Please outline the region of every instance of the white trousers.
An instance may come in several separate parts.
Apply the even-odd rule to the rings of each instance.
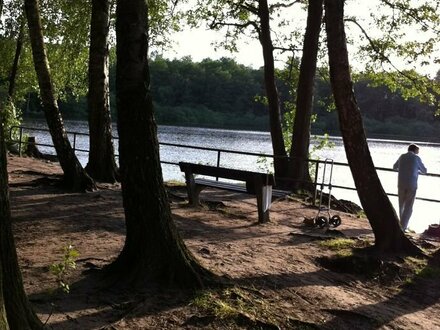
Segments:
[[[400,188],[399,186],[398,190],[399,204],[400,222],[402,230],[406,230],[408,226],[409,220],[411,216],[413,211],[413,207],[416,195],[416,190],[418,189],[404,188]]]

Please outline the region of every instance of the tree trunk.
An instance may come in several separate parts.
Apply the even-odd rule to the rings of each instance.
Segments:
[[[118,170],[115,160],[114,149],[112,141],[112,126],[109,101],[109,61],[108,38],[110,19],[110,5],[109,0],[92,0],[92,9],[89,56],[89,86],[88,99],[89,121],[90,140],[89,159],[86,170],[91,177],[98,181],[113,183],[118,179]]]
[[[204,275],[208,275],[208,271],[202,268],[187,249],[179,235],[172,219],[167,195],[164,187],[159,156],[159,146],[157,138],[157,129],[154,118],[152,100],[149,87],[150,81],[148,62],[147,5],[145,0],[117,0],[116,36],[117,40],[117,68],[116,81],[121,183],[126,222],[126,238],[124,248],[114,263],[108,267],[108,271],[118,278],[120,284],[141,285],[152,280],[156,280],[185,287],[198,287],[202,285]]]
[[[2,109],[0,108],[0,148],[0,200],[0,220],[5,219],[9,211],[7,208],[8,203],[6,202],[8,198],[8,188],[6,164],[6,149],[4,145],[3,132],[3,128]],[[3,288],[3,274],[2,259],[0,256],[0,330],[9,330],[8,322],[6,316],[6,311],[4,295]],[[1,15],[1,7],[0,9],[0,17]]]
[[[294,189],[311,189],[311,179],[309,171],[309,164],[307,160],[309,156],[311,116],[313,107],[314,87],[315,74],[316,74],[317,57],[319,46],[319,36],[321,28],[321,24],[323,8],[323,0],[312,0],[308,2],[308,13],[307,24],[304,39],[303,48],[297,92],[296,111],[294,121],[292,140],[290,155],[291,165],[290,164],[291,177]]]
[[[9,98],[11,101],[15,91],[16,76],[17,76],[19,62],[22,50],[22,49],[24,38],[25,21],[23,17],[21,15],[20,17],[20,21],[21,19],[19,34],[17,38],[16,45],[16,49],[13,63],[9,77],[9,80],[8,95]]]
[[[0,263],[0,330],[9,330],[9,326],[7,321],[5,307],[4,301],[2,287],[1,289],[2,281],[2,273],[1,275],[2,270],[1,265],[1,260]]]
[[[258,17],[259,15],[260,23],[259,40],[263,50],[264,66],[264,78],[268,104],[269,110],[270,129],[274,158],[274,163],[275,175],[278,179],[277,185],[283,181],[287,177],[288,165],[288,160],[282,130],[282,122],[278,92],[275,81],[275,74],[273,48],[270,31],[270,18],[267,0],[259,0]]]
[[[3,291],[0,297],[4,297],[4,302],[7,318],[7,322],[4,319],[4,308],[0,302],[0,329],[7,329],[7,324],[12,329],[42,329],[42,324],[31,308],[23,287],[21,273],[18,264],[16,250],[12,231],[10,211],[9,203],[8,178],[6,162],[6,152],[2,128],[0,124],[0,223],[0,266],[1,264],[0,286]]]
[[[75,190],[82,191],[88,189],[95,189],[96,187],[94,182],[87,174],[78,160],[69,142],[54,94],[46,52],[44,44],[40,17],[38,0],[25,0],[25,10],[27,18],[32,49],[34,63],[39,85],[41,98],[46,119],[56,151],[59,161],[64,173],[64,181],[67,186]]]
[[[343,17],[344,0],[325,0],[327,41],[329,57],[331,84],[338,113],[340,126],[347,158],[361,203],[372,227],[375,237],[375,245],[381,252],[392,252],[415,253],[419,252],[418,248],[410,242],[401,230],[396,213],[387,196],[380,182],[371,157],[367,143],[361,115],[354,93],[351,79]]]

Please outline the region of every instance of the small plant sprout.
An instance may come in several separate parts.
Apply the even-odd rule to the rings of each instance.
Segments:
[[[66,293],[70,293],[70,288],[68,282],[67,284],[66,278],[69,274],[71,270],[76,269],[76,260],[79,256],[79,252],[73,248],[73,246],[69,244],[63,248],[63,252],[62,261],[58,263],[54,263],[50,265],[50,271],[55,277],[59,287]]]

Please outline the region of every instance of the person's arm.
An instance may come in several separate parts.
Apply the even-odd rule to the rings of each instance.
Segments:
[[[418,161],[419,165],[418,166],[420,173],[425,174],[427,173],[427,169],[423,163],[420,157],[419,156]]]
[[[393,168],[394,170],[398,170],[399,169],[400,157],[399,157],[397,161],[394,163]]]

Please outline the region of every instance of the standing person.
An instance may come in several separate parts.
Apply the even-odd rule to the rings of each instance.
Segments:
[[[415,144],[410,144],[407,153],[401,155],[392,168],[398,171],[398,188],[399,208],[400,222],[402,230],[406,231],[413,210],[413,206],[416,194],[418,177],[419,173],[426,174],[427,170],[421,159],[418,155],[419,151],[419,147]]]

